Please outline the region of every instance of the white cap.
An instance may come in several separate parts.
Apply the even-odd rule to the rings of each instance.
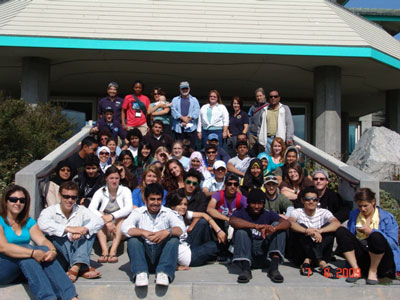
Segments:
[[[214,169],[218,170],[216,169],[223,167],[225,169],[227,168],[225,162],[221,160],[217,160],[217,162],[216,160],[213,166],[213,170]]]

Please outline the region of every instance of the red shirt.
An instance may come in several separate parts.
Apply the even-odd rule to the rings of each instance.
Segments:
[[[127,126],[132,127],[134,127],[142,125],[146,123],[146,116],[143,111],[141,111],[133,96],[134,95],[126,95],[122,106],[123,109],[126,110]],[[139,99],[145,104],[147,110],[150,104],[150,101],[148,97],[144,95],[138,95],[140,96],[135,96]],[[137,112],[136,107],[140,110],[142,116],[138,117],[136,115]]]

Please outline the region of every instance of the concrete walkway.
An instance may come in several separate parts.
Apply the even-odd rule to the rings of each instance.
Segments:
[[[97,255],[93,253],[92,258],[94,267],[98,268],[102,273],[102,277],[98,279],[88,280],[80,277],[75,285],[81,300],[92,300],[161,299],[188,300],[186,299],[205,300],[216,299],[239,300],[250,299],[255,300],[316,299],[331,300],[360,299],[364,300],[389,299],[400,300],[400,282],[395,280],[390,284],[385,284],[377,286],[367,286],[364,279],[360,280],[355,284],[346,283],[344,278],[336,280],[328,279],[317,273],[310,277],[301,276],[298,269],[287,262],[280,266],[280,270],[285,279],[284,283],[280,284],[272,283],[266,274],[266,270],[253,270],[253,279],[247,284],[236,284],[237,271],[234,266],[215,263],[185,271],[176,272],[176,277],[173,283],[167,288],[156,287],[154,283],[154,275],[150,275],[148,288],[136,288],[131,280],[128,256],[124,254],[120,256],[118,264],[97,264]],[[23,300],[34,299],[28,293],[29,289],[26,285],[19,284],[10,286],[0,286],[0,300]],[[338,267],[344,267],[344,261],[340,258],[333,264]]]

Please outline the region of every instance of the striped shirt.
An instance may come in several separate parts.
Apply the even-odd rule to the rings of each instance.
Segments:
[[[329,210],[321,208],[316,208],[314,215],[310,216],[309,216],[305,213],[304,208],[300,208],[293,210],[290,216],[291,217],[295,218],[296,222],[300,224],[304,224],[307,228],[314,228],[318,229],[322,228],[325,224],[329,223],[334,216],[333,215]]]

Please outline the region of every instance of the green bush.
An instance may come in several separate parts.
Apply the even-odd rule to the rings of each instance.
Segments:
[[[398,200],[397,200],[389,193],[383,190],[380,190],[380,207],[385,210],[391,213],[395,218],[398,224],[400,224],[400,208]]]
[[[5,187],[14,181],[15,173],[35,160],[41,159],[67,139],[72,136],[72,130],[73,126],[66,116],[62,114],[62,108],[48,103],[33,105],[28,104],[21,100],[8,99],[0,101],[0,190],[3,191]]]

